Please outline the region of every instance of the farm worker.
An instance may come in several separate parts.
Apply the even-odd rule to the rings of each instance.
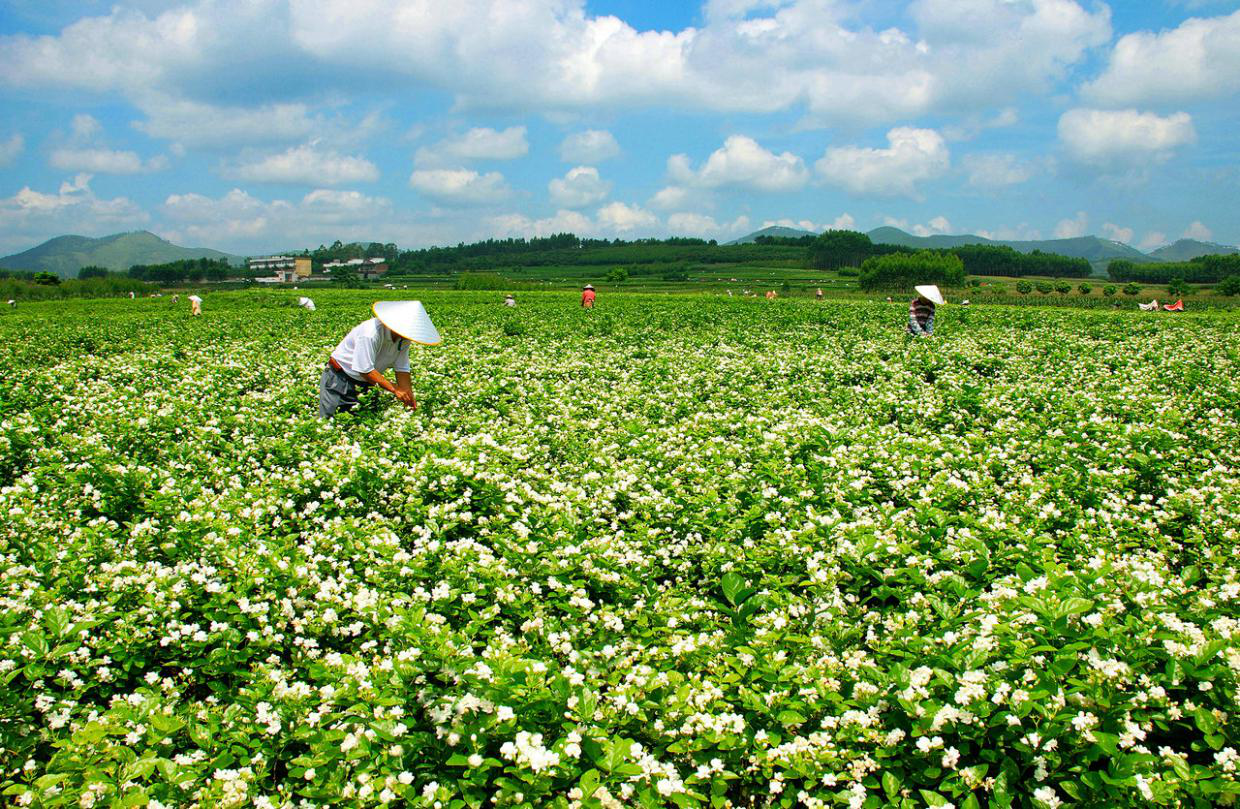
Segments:
[[[1157,299],[1155,299],[1150,302],[1146,304],[1138,304],[1138,306],[1141,310],[1148,311],[1157,311],[1159,307]]]
[[[765,295],[766,300],[774,300],[776,297],[776,293],[772,290],[768,290]]]
[[[817,300],[823,300],[824,294],[821,288],[817,288],[816,291],[815,296]]]
[[[440,336],[420,301],[379,301],[371,307],[375,317],[356,326],[341,341],[332,353],[322,375],[319,392],[319,413],[322,418],[330,418],[339,410],[350,410],[358,404],[358,394],[377,384],[412,410],[418,406],[411,387],[409,352],[411,343],[434,346],[441,342]],[[395,371],[396,383],[390,382],[382,373],[390,367]]]
[[[15,299],[9,299],[7,302],[9,307],[15,307],[16,303]]]
[[[298,300],[298,305],[310,311],[315,311],[316,307],[312,299],[305,296],[300,296]]]
[[[932,336],[934,323],[935,306],[945,303],[944,298],[936,285],[922,285],[914,287],[918,295],[910,302],[908,331],[912,336],[927,337]]]
[[[134,290],[129,292],[129,297],[131,300],[136,298],[134,297],[136,297]]]
[[[516,307],[516,302],[514,297],[512,294],[508,294],[505,299],[504,304],[507,307]]]
[[[595,290],[593,286],[587,283],[583,288],[581,303],[582,308],[592,309],[595,301]]]
[[[1183,311],[1184,307],[1182,299],[1178,299],[1174,304],[1168,305],[1163,306],[1164,311],[1172,311],[1176,312]]]
[[[202,302],[202,298],[197,295],[191,295],[187,297],[191,304],[191,315],[196,316],[200,316],[202,313],[201,306]]]
[[[175,304],[179,302],[179,294],[174,294],[171,299],[171,303]]]

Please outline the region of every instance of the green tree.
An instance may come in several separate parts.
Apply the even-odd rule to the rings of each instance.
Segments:
[[[1069,282],[1060,280],[1054,284],[1055,291],[1060,294],[1067,294],[1071,292],[1072,286]]]
[[[962,260],[952,253],[926,250],[915,253],[896,253],[868,258],[863,262],[858,280],[862,290],[910,288],[918,284],[937,284],[950,287],[959,287],[964,283],[965,275]]]
[[[94,265],[88,265],[80,268],[77,275],[78,280],[86,280],[92,278],[102,278],[108,276],[108,271],[106,268]]]
[[[1047,295],[1054,290],[1054,285],[1048,281],[1036,281],[1035,287],[1039,294],[1043,295]]]
[[[61,280],[59,276],[53,273],[47,272],[38,272],[33,275],[31,280],[38,285],[49,286],[55,286],[60,284]]]
[[[1233,296],[1240,295],[1240,275],[1231,275],[1219,282],[1215,288],[1215,292],[1222,295]]]
[[[347,288],[360,288],[364,286],[356,270],[350,267],[344,266],[340,266],[332,269],[331,275],[334,283]]]
[[[1171,279],[1167,286],[1167,290],[1170,295],[1181,297],[1191,293],[1192,289],[1182,275],[1177,275]]]
[[[607,281],[612,282],[623,282],[629,278],[629,274],[628,270],[622,267],[613,267],[605,276]]]
[[[1136,283],[1127,283],[1123,288],[1123,294],[1130,296],[1135,296],[1140,293],[1141,289],[1140,285]]]
[[[1082,283],[1078,285],[1078,290],[1081,295],[1089,295],[1092,291],[1092,286],[1087,283]]]
[[[1108,297],[1113,297],[1117,293],[1118,289],[1116,285],[1112,284],[1109,284],[1103,287],[1103,294]]]
[[[1019,280],[1016,285],[1016,291],[1022,295],[1027,295],[1032,292],[1034,288],[1032,282],[1025,280]]]
[[[808,261],[811,267],[819,269],[835,269],[846,266],[859,266],[872,254],[874,246],[868,235],[859,232],[846,230],[828,230],[816,238],[811,244],[808,251]]]

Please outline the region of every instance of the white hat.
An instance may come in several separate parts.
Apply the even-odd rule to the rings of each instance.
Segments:
[[[439,334],[420,301],[381,301],[374,303],[372,310],[377,319],[394,333],[401,337],[423,345],[437,345],[442,341]]]
[[[583,290],[592,290],[595,288],[590,284],[586,284],[583,288]]]
[[[938,305],[944,304],[945,300],[942,294],[936,285],[920,285],[915,287],[915,291],[923,297]]]
[[[300,306],[314,312],[316,307],[312,299],[305,296],[300,296],[298,302]]]

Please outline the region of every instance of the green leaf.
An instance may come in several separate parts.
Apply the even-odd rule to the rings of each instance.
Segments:
[[[802,724],[806,721],[806,717],[796,711],[790,710],[783,710],[777,716],[777,721],[786,726],[797,726]]]
[[[600,778],[599,770],[591,768],[584,773],[581,778],[578,785],[582,792],[584,797],[588,798],[593,795],[599,784]]]
[[[928,790],[922,789],[918,791],[929,807],[941,807],[952,803],[944,797],[936,792]]]
[[[1070,597],[1063,602],[1061,609],[1062,615],[1075,615],[1085,613],[1093,609],[1094,602],[1088,599],[1077,597]]]
[[[725,597],[734,608],[741,603],[754,591],[748,588],[747,583],[740,575],[734,572],[728,572],[722,577],[720,584]]]
[[[1197,727],[1201,730],[1203,734],[1209,735],[1215,733],[1217,729],[1217,721],[1212,712],[1203,707],[1198,707],[1194,713],[1195,722]]]
[[[882,785],[884,792],[889,799],[893,798],[899,793],[901,786],[901,780],[889,770],[883,772],[882,779]]]

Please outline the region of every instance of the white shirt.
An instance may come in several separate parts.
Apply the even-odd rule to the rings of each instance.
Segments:
[[[202,298],[196,295],[188,295],[188,300],[194,303],[202,303]]]
[[[360,381],[369,372],[375,370],[382,372],[390,368],[398,372],[410,372],[409,350],[410,342],[401,338],[393,339],[393,334],[376,318],[372,318],[351,330],[335,349],[331,355],[350,377]]]

